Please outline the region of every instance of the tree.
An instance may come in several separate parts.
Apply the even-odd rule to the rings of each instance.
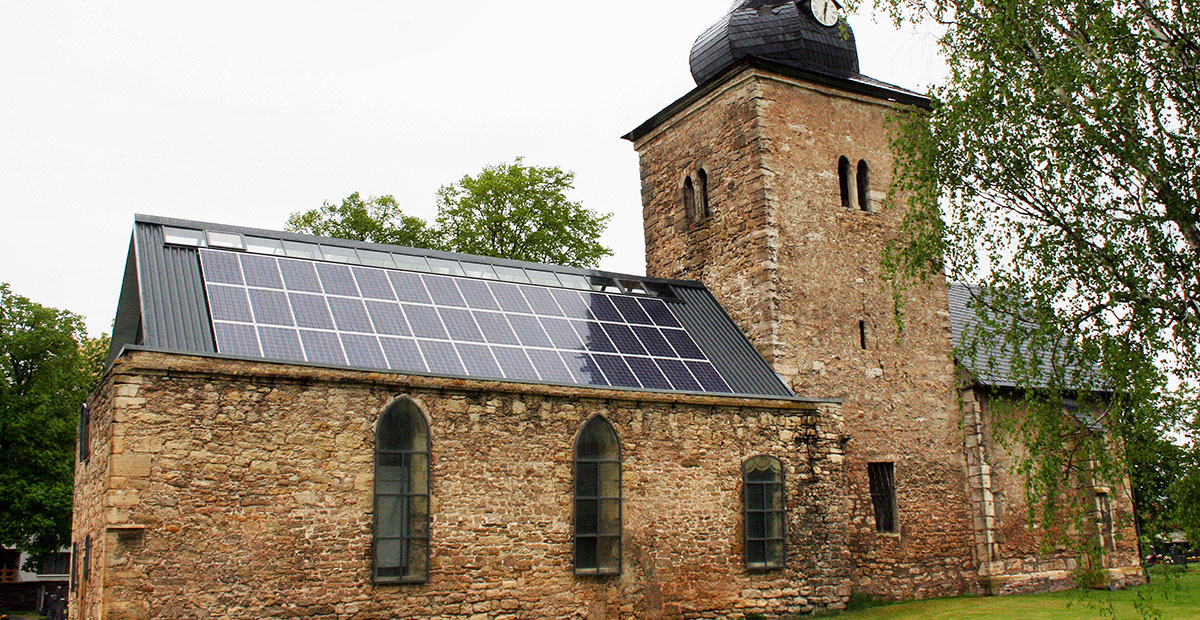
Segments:
[[[458,183],[442,187],[438,193],[438,224],[450,247],[456,251],[536,262],[595,268],[600,258],[613,253],[598,242],[612,214],[601,215],[567,199],[565,193],[572,189],[574,174],[555,167],[525,166],[519,157],[515,162],[488,166],[477,176],[464,176]]]
[[[58,550],[70,540],[76,429],[80,407],[88,393],[97,385],[106,363],[107,338],[88,338],[80,315],[43,306],[13,293],[7,284],[0,284],[0,456],[4,463],[0,473],[0,539],[0,544],[16,547],[34,556]]]
[[[457,183],[441,187],[438,192],[438,215],[434,226],[414,216],[403,215],[393,196],[361,198],[357,192],[344,199],[339,207],[325,203],[320,209],[292,214],[287,223],[288,230],[326,236],[581,267],[596,267],[599,259],[613,253],[598,242],[612,214],[599,214],[569,200],[566,195],[573,187],[574,174],[556,167],[527,166],[518,157],[514,162],[485,167],[477,176],[466,175]]]
[[[962,360],[976,356],[982,342],[998,335],[1016,363],[1014,379],[1026,392],[1032,414],[1018,428],[1031,452],[1031,496],[1048,498],[1043,517],[1051,517],[1064,477],[1063,447],[1082,450],[1068,463],[1089,476],[1091,463],[1115,475],[1126,465],[1104,442],[1082,441],[1080,425],[1062,424],[1063,399],[1103,390],[1113,399],[1098,421],[1119,444],[1144,436],[1161,437],[1170,429],[1197,433],[1197,383],[1200,375],[1200,75],[1200,10],[1184,0],[1028,0],[875,0],[898,22],[935,19],[947,28],[938,42],[950,71],[946,84],[933,90],[932,110],[897,116],[893,148],[897,162],[890,200],[907,207],[901,234],[885,255],[885,268],[899,290],[943,272],[953,280],[984,285],[976,302],[992,318],[956,352]]]
[[[325,202],[320,208],[291,214],[286,224],[287,230],[323,236],[358,240],[368,242],[434,249],[444,249],[440,234],[422,219],[404,214],[395,198],[391,195],[373,196],[364,199],[355,191],[336,205]]]

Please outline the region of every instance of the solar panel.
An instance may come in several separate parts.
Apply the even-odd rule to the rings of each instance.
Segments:
[[[659,299],[427,273],[202,248],[201,262],[218,353],[336,365],[495,379],[665,390],[731,392],[727,383],[676,317],[670,306]]]

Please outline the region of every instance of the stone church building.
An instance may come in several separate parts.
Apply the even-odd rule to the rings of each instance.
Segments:
[[[756,613],[778,616],[842,609],[852,591],[902,598],[1054,588],[1068,584],[1075,557],[1045,550],[1028,522],[1013,454],[991,436],[992,403],[1013,394],[1006,377],[955,363],[952,343],[974,319],[963,288],[942,282],[906,293],[906,331],[898,337],[880,275],[880,250],[896,234],[902,213],[883,204],[891,173],[887,117],[929,103],[923,96],[860,74],[853,35],[830,2],[745,0],[698,37],[690,58],[697,87],[626,135],[640,156],[648,277],[145,216],[136,217],[114,330],[111,368],[81,415],[74,511],[70,614],[74,619],[292,618],[354,620],[400,618],[717,618]],[[1141,579],[1127,481],[1088,480],[1077,486],[1095,509],[1095,532],[1109,577],[1120,585]]]

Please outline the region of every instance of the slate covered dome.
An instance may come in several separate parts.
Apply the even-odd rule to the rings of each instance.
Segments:
[[[702,84],[743,58],[754,56],[833,76],[847,76],[859,73],[858,58],[853,33],[843,19],[835,26],[824,26],[813,16],[808,0],[737,0],[729,12],[698,37],[691,50],[690,59],[691,72],[697,84]]]

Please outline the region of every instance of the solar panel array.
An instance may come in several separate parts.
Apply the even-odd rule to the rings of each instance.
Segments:
[[[674,391],[732,392],[728,384],[661,299],[352,265],[207,249],[200,249],[201,265],[218,353],[321,364],[481,378]]]

